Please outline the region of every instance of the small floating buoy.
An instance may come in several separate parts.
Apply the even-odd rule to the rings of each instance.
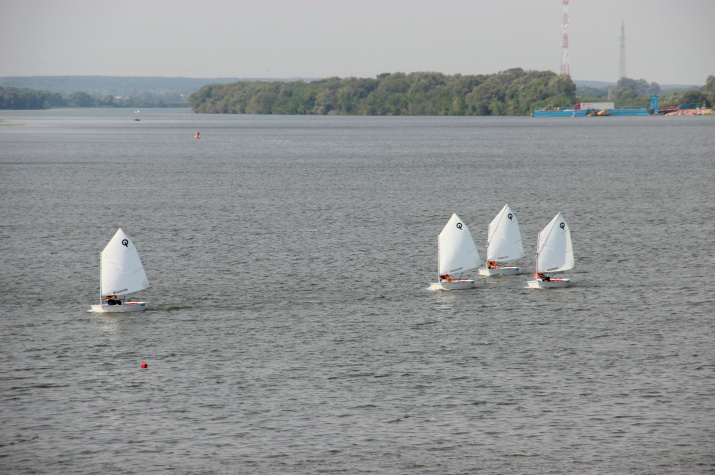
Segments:
[[[142,369],[146,369],[148,367],[147,363],[142,363],[141,366]]]
[[[197,139],[201,138],[200,135],[201,134],[197,131],[195,134],[195,138]]]

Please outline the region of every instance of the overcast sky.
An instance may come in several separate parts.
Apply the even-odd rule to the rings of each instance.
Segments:
[[[387,72],[437,71],[447,74],[490,74],[513,67],[560,72],[562,0],[0,0],[0,76],[59,75],[157,76],[214,78],[225,77],[318,78],[336,76],[372,77]],[[570,0],[568,28],[572,79],[616,82],[619,70],[621,22],[625,21],[627,77],[665,84],[703,85],[710,74],[715,75],[715,0]]]

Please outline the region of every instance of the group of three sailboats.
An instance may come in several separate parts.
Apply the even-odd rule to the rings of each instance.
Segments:
[[[518,220],[507,203],[488,226],[487,263],[485,267],[479,268],[482,262],[468,226],[454,213],[440,234],[438,240],[438,267],[439,281],[430,285],[431,290],[455,290],[472,288],[476,285],[473,279],[462,280],[463,274],[478,268],[481,276],[510,275],[519,274],[519,267],[505,265],[505,263],[522,258],[524,254]],[[565,271],[574,268],[574,259],[569,227],[559,212],[538,235],[534,279],[527,281],[528,288],[550,288],[569,287],[570,279],[553,279],[545,273]],[[452,276],[459,274],[457,279]]]

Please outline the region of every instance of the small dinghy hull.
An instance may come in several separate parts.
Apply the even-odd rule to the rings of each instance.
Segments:
[[[460,281],[444,282],[432,283],[430,287],[431,290],[459,290],[470,289],[475,287],[475,280],[458,280]]]
[[[528,288],[538,288],[542,289],[551,288],[562,288],[569,287],[570,283],[570,279],[552,279],[549,281],[545,281],[531,280],[527,281]]]
[[[127,302],[121,305],[91,305],[90,312],[99,313],[118,313],[133,312],[144,311],[146,308],[146,302]]]
[[[515,275],[519,273],[519,267],[501,267],[496,269],[480,268],[478,273],[482,276],[510,275]]]

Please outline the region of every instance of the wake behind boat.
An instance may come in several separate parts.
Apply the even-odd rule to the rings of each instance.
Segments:
[[[571,239],[570,230],[561,213],[558,213],[538,235],[537,243],[536,264],[534,274],[535,279],[527,281],[528,288],[561,288],[570,286],[570,279],[554,279],[547,275],[546,272],[559,272],[574,268],[574,257]]]
[[[477,268],[482,263],[475,244],[468,228],[455,213],[454,213],[439,235],[438,242],[438,262],[439,282],[430,284],[430,290],[456,290],[474,288],[474,280],[461,280],[463,273]],[[459,277],[455,280],[451,275],[459,273]]]
[[[487,267],[478,269],[481,276],[510,275],[518,274],[519,267],[501,265],[500,263],[511,261],[522,258],[524,255],[521,236],[517,219],[508,205],[507,203],[492,221],[489,226],[488,232],[487,253]]]
[[[145,289],[149,286],[148,280],[136,248],[127,235],[120,228],[101,253],[100,266],[100,305],[91,305],[90,311],[99,313],[108,312],[116,313],[121,312],[133,312],[146,310],[146,302],[126,302],[126,295]]]

